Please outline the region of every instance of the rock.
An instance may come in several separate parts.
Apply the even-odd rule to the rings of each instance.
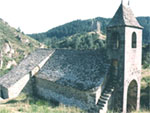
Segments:
[[[21,37],[22,36],[18,35],[15,37],[20,41],[21,41]]]
[[[7,56],[10,58],[12,58],[14,53],[15,53],[15,50],[11,48],[11,49]]]
[[[25,39],[21,42],[26,43],[30,43],[29,39]]]
[[[15,51],[11,46],[11,45],[8,41],[6,42],[5,42],[2,48],[2,51],[4,55],[10,58],[12,58],[12,57],[15,52]]]
[[[3,61],[4,60],[0,59],[0,69],[2,69],[3,65]]]
[[[0,50],[0,69],[2,69],[3,65],[3,63],[2,54]]]
[[[17,64],[15,60],[11,60],[13,61],[8,61],[7,66],[6,64],[6,69],[12,68],[10,67],[12,66],[16,66]]]
[[[40,43],[40,48],[46,48],[46,46],[44,44]]]
[[[9,43],[7,42],[6,41],[2,49],[5,54],[6,54],[11,51],[11,47]]]
[[[27,44],[30,43],[30,40],[21,36],[22,35],[17,35],[16,38],[23,43]]]
[[[10,53],[13,54],[15,53],[15,50],[11,48],[11,49]]]

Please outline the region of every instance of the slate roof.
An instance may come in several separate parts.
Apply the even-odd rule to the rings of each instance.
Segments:
[[[29,55],[22,61],[21,61],[19,65],[15,67],[5,75],[1,77],[0,78],[0,84],[5,87],[7,88],[13,85],[14,84],[24,76],[27,74],[33,69],[42,61],[51,54],[54,50],[43,49],[39,49]]]
[[[128,26],[132,27],[143,28],[138,22],[136,18],[135,18],[133,13],[130,7],[129,6],[125,6],[122,4],[121,4],[114,16],[110,22],[107,27],[123,26]]]
[[[82,90],[88,90],[100,85],[104,79],[104,78],[107,74],[109,67],[109,62],[107,59],[106,54],[104,50],[65,50],[59,49],[61,50],[56,50],[47,62],[41,69],[41,70],[36,77],[49,80],[58,84],[66,86],[70,86],[77,89]]]

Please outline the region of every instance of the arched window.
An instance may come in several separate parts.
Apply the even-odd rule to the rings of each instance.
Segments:
[[[115,32],[112,34],[112,41],[110,42],[112,42],[111,46],[112,44],[112,49],[118,49],[120,45],[119,39],[120,37],[119,33]]]
[[[137,46],[137,37],[135,32],[133,32],[132,37],[132,48],[136,48]]]

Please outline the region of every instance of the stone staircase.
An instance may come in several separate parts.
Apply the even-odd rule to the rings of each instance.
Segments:
[[[114,91],[115,86],[117,83],[117,77],[115,76],[113,76],[109,81],[106,86],[102,93],[98,102],[95,107],[95,108],[92,109],[92,113],[107,113],[108,106],[108,102],[111,96],[113,91]]]
[[[114,90],[114,86],[116,83],[116,82],[114,79],[111,84],[110,82],[109,86],[108,84],[102,93],[102,95],[101,95],[96,107],[97,107],[98,112],[101,113],[106,113],[107,112],[108,104],[109,98],[110,100],[111,95]]]

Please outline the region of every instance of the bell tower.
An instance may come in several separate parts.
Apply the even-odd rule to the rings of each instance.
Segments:
[[[107,42],[106,40],[107,47],[107,52],[109,59],[112,63],[112,67],[114,67],[111,75],[109,76],[116,76],[117,81],[114,92],[113,93],[112,105],[114,109],[119,110],[125,113],[134,109],[138,110],[140,106],[140,92],[141,72],[141,66],[142,46],[142,31],[143,27],[141,26],[140,25],[134,16],[130,7],[121,3],[121,4],[118,9],[114,16],[110,22],[107,27]]]

